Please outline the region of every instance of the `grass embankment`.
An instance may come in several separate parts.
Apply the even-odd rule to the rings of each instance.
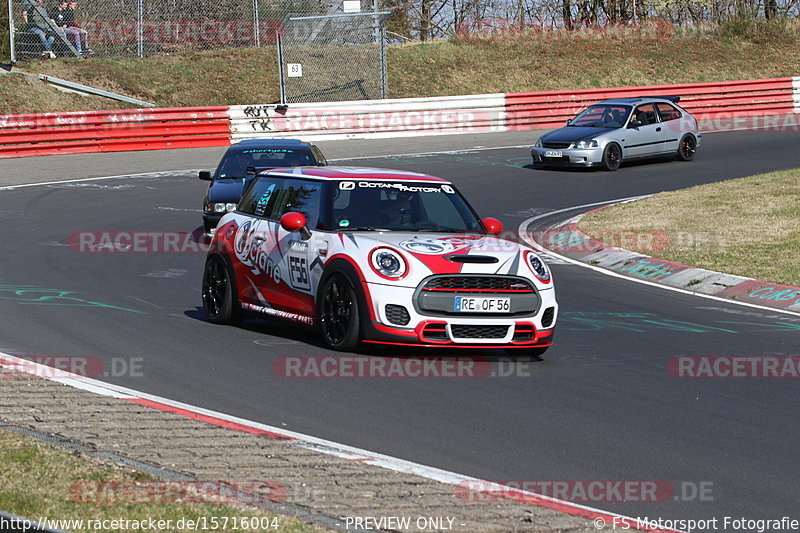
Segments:
[[[6,430],[0,430],[0,483],[0,509],[33,520],[45,517],[50,520],[112,520],[147,521],[152,518],[159,520],[172,520],[176,526],[181,519],[198,521],[205,518],[209,526],[211,517],[218,517],[220,525],[225,517],[229,517],[229,527],[235,517],[268,517],[271,525],[275,515],[265,514],[263,510],[240,506],[199,503],[134,503],[148,498],[143,492],[101,489],[92,491],[95,482],[118,482],[123,485],[107,485],[117,487],[128,487],[137,482],[146,484],[156,479],[135,470],[102,466],[62,450]],[[278,528],[247,528],[251,531],[276,531],[284,533],[305,533],[321,530],[285,516],[276,518]],[[165,529],[139,528],[128,522],[128,527],[103,527],[110,531],[187,531],[195,529],[174,527]],[[88,527],[78,528],[73,524],[62,524],[59,528],[77,532],[99,530]],[[216,531],[233,531],[232,527],[210,529]],[[101,503],[116,499],[127,503]],[[158,501],[158,495],[149,498]]]
[[[393,98],[608,87],[630,85],[715,81],[800,75],[800,31],[793,27],[769,39],[758,38],[759,34],[728,38],[712,32],[671,37],[667,39],[570,39],[454,40],[391,46],[388,50],[389,93]],[[20,64],[27,72],[48,74],[166,106],[199,106],[268,103],[279,101],[276,51],[273,47],[178,53],[144,58],[31,61]],[[4,90],[0,107],[5,112],[65,111],[64,102],[28,90],[22,94]],[[77,105],[84,109],[98,109],[96,101],[82,100]]]
[[[699,186],[678,191],[661,193],[649,199],[611,207],[589,214],[580,221],[579,228],[590,236],[601,238],[603,230],[644,231],[664,231],[670,238],[668,247],[657,253],[659,258],[718,271],[800,287],[800,169],[792,169]],[[634,251],[654,256],[652,250],[638,249]]]

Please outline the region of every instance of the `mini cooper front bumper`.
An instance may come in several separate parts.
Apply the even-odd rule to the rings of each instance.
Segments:
[[[400,287],[387,284],[364,283],[370,315],[370,325],[364,333],[366,342],[436,346],[503,348],[543,347],[551,344],[558,308],[552,288],[537,290],[529,279],[512,276],[432,276],[422,281],[418,287]],[[468,303],[474,305],[491,307],[495,304],[496,309],[488,311],[461,309]],[[492,280],[506,282],[511,288],[492,287]],[[449,279],[458,279],[456,284],[436,283]]]

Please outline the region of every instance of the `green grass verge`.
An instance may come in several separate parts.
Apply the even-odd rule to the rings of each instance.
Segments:
[[[610,207],[589,214],[580,221],[579,228],[589,235],[598,238],[610,231],[663,231],[669,236],[669,246],[657,253],[642,248],[633,250],[667,260],[727,273],[800,287],[800,169],[792,169],[699,186],[673,192],[665,192],[644,200]]]
[[[548,40],[524,38],[505,40],[453,40],[390,46],[387,51],[389,94],[394,98],[593,88],[633,85],[734,80],[800,75],[800,32],[793,26],[773,39],[763,39],[766,30],[753,30],[753,35],[731,36],[718,27],[662,39],[618,39]],[[198,106],[272,103],[279,100],[276,49],[271,47],[166,54],[140,59],[132,58],[79,60],[75,59],[35,60],[20,64],[27,72],[48,74],[166,106]],[[61,103],[29,92],[31,98],[10,100],[0,96],[0,107],[7,112],[66,110]],[[81,108],[95,110],[94,103],[87,101]]]
[[[249,531],[277,531],[283,533],[305,533],[323,530],[289,517],[279,517],[265,513],[263,509],[228,504],[184,503],[96,503],[79,501],[83,494],[91,495],[91,491],[75,491],[76,483],[112,482],[124,483],[126,487],[137,482],[143,483],[152,482],[157,479],[129,468],[104,466],[35,440],[7,430],[0,430],[0,510],[33,520],[45,517],[51,520],[108,520],[123,519],[132,521],[171,520],[175,527],[162,529],[139,528],[129,523],[127,528],[117,527],[116,531],[189,531],[193,528],[176,528],[179,520],[204,520],[210,525],[210,517],[218,517],[221,523],[228,516],[230,526],[234,517],[256,517],[270,519],[270,525],[277,524],[277,529],[250,528]],[[118,491],[111,491],[119,500],[136,502],[145,499],[138,493]],[[81,528],[64,524],[60,528],[76,532],[98,531],[88,527]],[[233,526],[211,530],[214,531],[234,531]],[[108,496],[108,492],[101,489],[96,494]],[[199,498],[190,496],[195,502]],[[104,528],[110,531],[116,528]]]

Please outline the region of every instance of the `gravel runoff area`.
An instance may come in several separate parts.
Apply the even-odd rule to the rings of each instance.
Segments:
[[[150,473],[167,479],[228,480],[261,480],[279,483],[286,487],[286,499],[271,509],[335,529],[345,529],[344,517],[412,517],[412,525],[417,517],[453,517],[453,531],[482,532],[596,532],[593,521],[535,505],[507,500],[485,502],[471,501],[458,494],[456,486],[292,445],[290,441],[228,429],[30,376],[5,374],[0,381],[0,429],[29,430],[51,436],[64,447],[92,452],[83,454],[95,460],[143,467]],[[208,149],[57,156],[0,160],[1,186],[125,174],[214,166],[224,148]],[[381,141],[350,141],[319,144],[331,159],[414,153],[412,139]],[[427,145],[430,150],[468,150],[478,147],[524,145],[535,139],[537,131],[506,134],[445,136],[432,138]]]

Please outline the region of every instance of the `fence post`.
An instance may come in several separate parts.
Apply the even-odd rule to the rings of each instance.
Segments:
[[[8,9],[9,31],[9,41],[10,63],[12,65],[16,64],[15,47],[15,27],[13,13],[13,7],[12,0],[8,0]]]
[[[279,28],[276,32],[276,37],[278,57],[279,77],[280,101],[281,104],[286,104],[286,92],[284,74],[284,61],[282,43],[282,36]],[[283,22],[280,27],[284,27]],[[285,18],[284,21],[288,19]]]
[[[385,25],[382,24],[379,31],[380,32],[381,66],[381,99],[385,99],[388,98],[388,76],[387,65],[386,42],[386,33]]]
[[[260,41],[260,27],[259,0],[253,0],[254,38],[256,48],[261,46]]]
[[[137,50],[139,58],[143,58],[144,54],[143,53],[143,0],[137,0]]]

